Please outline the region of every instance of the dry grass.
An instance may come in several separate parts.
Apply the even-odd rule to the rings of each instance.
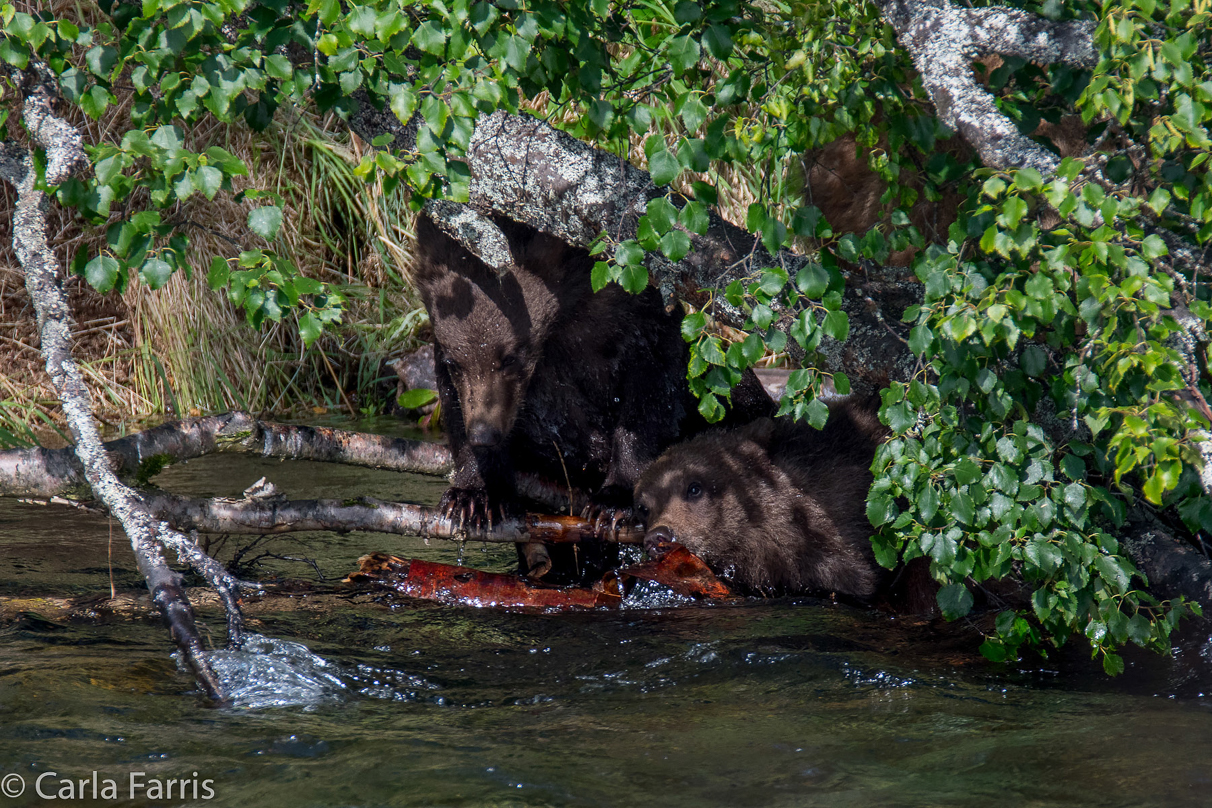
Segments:
[[[321,119],[283,108],[270,130],[256,134],[241,123],[230,126],[216,122],[188,128],[186,146],[197,151],[218,144],[247,163],[250,173],[233,186],[275,191],[283,198],[284,224],[273,248],[295,261],[304,275],[346,286],[350,296],[344,321],[305,351],[292,321],[253,330],[226,297],[209,290],[204,279],[212,256],[232,257],[247,248],[266,245],[245,226],[252,203],[237,203],[226,193],[209,202],[199,195],[162,213],[166,220],[188,222],[190,277],[177,272],[165,287],[155,292],[133,279],[124,291],[100,296],[77,276],[66,279],[74,322],[75,352],[91,385],[99,417],[117,427],[162,415],[241,408],[282,412],[374,407],[382,360],[418,345],[417,332],[426,322],[417,299],[406,283],[412,223],[402,197],[384,194],[381,185],[367,186],[351,174],[362,149],[339,119]],[[59,419],[57,403],[43,369],[33,313],[23,288],[24,278],[10,243],[14,193],[6,186],[0,193],[0,363],[0,443],[9,442]],[[48,235],[63,267],[79,249],[95,256],[104,246],[105,227],[92,227],[53,202],[48,215]],[[99,122],[90,120],[75,107],[60,110],[91,145],[117,142],[128,125],[129,97],[120,97]],[[58,1],[51,8],[83,20],[97,17],[96,4]],[[113,211],[111,224],[146,205],[146,196],[138,194]],[[11,121],[19,113],[9,95]]]

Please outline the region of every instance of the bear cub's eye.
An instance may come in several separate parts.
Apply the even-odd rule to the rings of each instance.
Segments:
[[[704,492],[703,486],[697,482],[692,482],[687,486],[686,493],[686,498],[692,500],[700,498]]]
[[[501,359],[500,364],[501,371],[514,367],[518,364],[518,360],[516,356],[510,355]]]

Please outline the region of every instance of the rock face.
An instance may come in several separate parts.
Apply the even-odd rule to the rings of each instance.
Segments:
[[[508,239],[514,266],[498,274],[423,215],[417,226],[418,267],[414,275],[431,320],[435,338],[436,383],[455,464],[452,484],[441,501],[449,516],[470,524],[485,524],[518,507],[513,476],[522,469],[591,493],[590,516],[629,514],[633,487],[643,469],[666,447],[704,427],[686,383],[688,348],[680,333],[681,314],[668,314],[655,288],[633,296],[614,284],[594,295],[589,278],[594,261],[586,251],[507,220],[496,221]],[[774,406],[752,375],[734,398],[734,421],[770,414]]]
[[[721,576],[752,594],[835,593],[866,600],[874,596],[886,577],[875,561],[869,541],[872,529],[865,515],[866,496],[872,480],[869,468],[885,431],[873,411],[848,403],[833,404],[827,426],[819,431],[805,423],[781,419],[761,419],[737,429],[708,432],[668,450],[644,472],[635,489],[635,501],[649,528],[645,546],[658,555],[662,544],[677,541],[701,557]]]

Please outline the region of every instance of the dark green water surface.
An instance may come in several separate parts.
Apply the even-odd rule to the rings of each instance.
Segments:
[[[314,655],[308,675],[324,684],[309,701],[285,707],[216,709],[206,706],[173,662],[167,633],[157,622],[137,617],[74,621],[48,619],[36,608],[0,623],[0,778],[19,774],[27,786],[21,798],[0,797],[0,805],[204,804],[238,806],[1092,806],[1212,806],[1212,676],[1196,637],[1173,659],[1132,658],[1127,675],[1109,682],[1080,656],[1028,669],[993,667],[974,656],[975,635],[839,606],[790,601],[553,615],[519,614],[400,601],[366,594],[250,611],[250,631],[306,645]],[[108,595],[110,575],[108,522],[61,506],[35,506],[0,500],[0,597]],[[166,489],[200,495],[234,495],[264,474],[292,498],[364,495],[433,503],[445,481],[338,467],[219,456],[174,467],[157,479]],[[454,562],[461,552],[453,545],[380,535],[310,534],[280,539],[245,554],[246,560],[268,552],[249,575],[336,581],[370,550]],[[128,798],[131,771],[143,780],[210,780],[211,800]],[[40,774],[43,793],[60,794],[61,779],[116,781],[120,798],[44,799],[33,793]],[[121,532],[114,535],[112,568],[117,589],[135,590],[140,583]],[[468,565],[508,569],[513,550],[468,547],[462,555]],[[222,615],[204,608],[200,616],[222,644]],[[231,538],[219,554],[228,559],[239,543]]]

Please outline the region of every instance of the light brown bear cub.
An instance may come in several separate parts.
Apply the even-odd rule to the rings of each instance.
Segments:
[[[722,578],[752,594],[838,593],[866,601],[874,595],[887,575],[876,563],[869,540],[872,530],[865,512],[866,497],[872,481],[870,466],[886,431],[871,410],[848,403],[834,405],[823,431],[789,419],[760,419],[740,428],[706,433],[666,450],[643,474],[635,487],[635,500],[648,527],[645,544],[650,554],[660,555],[664,543],[676,541],[704,559]]]

